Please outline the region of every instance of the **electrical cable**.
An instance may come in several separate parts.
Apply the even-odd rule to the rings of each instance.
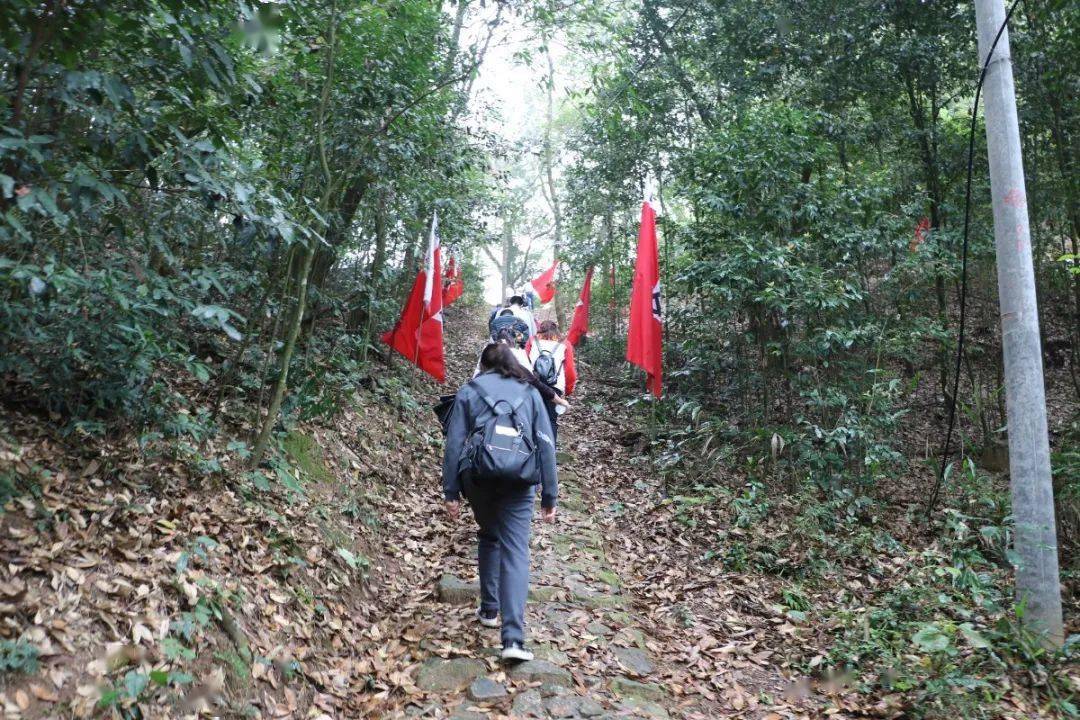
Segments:
[[[941,455],[941,466],[926,508],[926,517],[929,518],[936,506],[948,467],[951,442],[956,420],[956,410],[965,338],[966,311],[970,223],[974,153],[974,142],[977,125],[979,100],[986,75],[998,44],[1015,10],[1023,0],[1013,0],[986,56],[976,87],[969,130],[965,206],[962,245],[962,258],[960,300],[960,312],[957,347],[952,391],[949,400],[948,427]]]

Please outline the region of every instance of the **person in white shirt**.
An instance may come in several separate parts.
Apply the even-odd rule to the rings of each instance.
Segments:
[[[566,408],[570,407],[569,402],[564,399],[554,387],[540,381],[533,373],[533,365],[527,349],[532,338],[526,337],[523,333],[512,328],[504,328],[491,338],[492,342],[503,343],[509,346],[512,355],[526,372],[530,384],[539,391],[546,405],[553,407],[557,405]],[[473,375],[475,379],[481,372],[481,361],[479,358]]]
[[[528,303],[523,295],[513,295],[508,302],[507,307],[515,316],[520,318],[525,322],[529,329],[529,337],[536,335],[537,329],[533,313],[528,306]]]
[[[553,431],[557,443],[557,419],[560,412],[556,407],[567,396],[573,392],[577,379],[573,348],[561,336],[557,325],[554,321],[546,320],[540,324],[539,334],[533,338],[527,349],[529,367],[540,382],[555,390],[555,398],[544,397]]]

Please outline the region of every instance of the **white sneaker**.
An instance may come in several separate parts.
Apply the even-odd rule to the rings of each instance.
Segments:
[[[489,617],[485,616],[482,611],[478,609],[476,615],[479,622],[482,626],[490,628],[496,628],[500,626],[499,618],[497,613]]]
[[[501,659],[504,661],[510,660],[517,661],[529,661],[534,658],[534,654],[530,651],[524,648],[522,644],[518,643],[512,643],[503,648],[501,654]]]

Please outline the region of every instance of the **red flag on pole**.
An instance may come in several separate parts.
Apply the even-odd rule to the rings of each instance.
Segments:
[[[661,297],[658,258],[658,249],[655,225],[655,212],[647,202],[643,203],[631,302],[626,358],[629,362],[642,368],[647,374],[647,388],[656,397],[661,396],[662,378],[662,338]]]
[[[443,290],[442,305],[445,308],[451,304],[463,294],[464,286],[462,270],[457,267],[455,256],[451,256],[447,270],[447,279],[448,281]]]
[[[590,267],[587,271],[582,289],[574,311],[573,319],[567,335],[567,342],[571,345],[576,345],[579,339],[588,332],[589,316],[591,293],[591,284],[594,268]]]
[[[433,216],[425,267],[419,271],[401,316],[394,329],[382,335],[381,339],[406,358],[441,382],[445,381],[442,316],[442,277],[439,241],[437,231],[437,216]]]
[[[546,303],[551,301],[556,291],[554,277],[558,263],[555,259],[550,268],[530,282],[539,297],[541,303]]]

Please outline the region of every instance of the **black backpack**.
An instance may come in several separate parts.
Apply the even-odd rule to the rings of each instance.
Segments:
[[[540,349],[537,357],[533,364],[533,370],[537,378],[549,386],[556,387],[562,368],[562,364],[556,364],[554,353],[548,350]]]
[[[490,338],[495,342],[506,341],[516,347],[522,347],[529,334],[529,326],[520,318],[507,309],[491,319],[489,323]]]
[[[517,414],[525,399],[524,395],[513,401],[497,400],[486,394],[478,384],[472,382],[468,383],[491,409],[493,415],[484,422],[477,424],[468,440],[462,458],[464,465],[462,469],[473,481],[484,484],[533,485],[537,483],[539,475],[539,454],[531,438],[526,436]]]
[[[433,405],[433,409],[439,420],[444,437],[447,433],[450,419],[456,398],[456,395],[444,395],[440,397],[439,402]]]

